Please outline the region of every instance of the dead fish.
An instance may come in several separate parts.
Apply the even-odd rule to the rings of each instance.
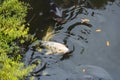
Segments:
[[[40,42],[41,46],[42,46],[49,50],[46,54],[45,52],[46,55],[52,54],[56,54],[59,55],[60,54],[64,54],[70,51],[69,50],[64,44],[62,44],[57,42],[49,41],[42,41]]]

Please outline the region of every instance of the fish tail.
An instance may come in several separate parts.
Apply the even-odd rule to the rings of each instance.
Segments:
[[[44,41],[48,41],[54,36],[53,32],[54,34],[53,27],[49,26],[45,36],[41,39]]]

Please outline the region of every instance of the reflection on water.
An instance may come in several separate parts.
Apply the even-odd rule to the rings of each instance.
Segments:
[[[105,7],[110,1],[112,3],[116,0],[89,0],[92,5],[93,8],[101,9],[105,9]]]
[[[119,80],[120,69],[115,70],[114,68],[115,68],[120,65],[120,64],[117,59],[119,58],[115,55],[119,55],[119,49],[116,48],[114,53],[114,47],[119,47],[118,43],[119,43],[120,38],[118,38],[119,28],[119,16],[115,17],[116,13],[118,15],[120,11],[119,2],[119,0],[118,1],[112,0],[102,0],[98,1],[94,0],[77,0],[79,1],[83,1],[76,4],[75,0],[65,0],[63,1],[59,0],[55,0],[62,9],[63,13],[63,17],[67,20],[64,24],[59,24],[49,19],[48,20],[49,16],[43,16],[39,17],[39,15],[35,15],[34,19],[31,22],[31,26],[30,28],[32,33],[36,33],[36,35],[40,40],[44,36],[49,26],[53,27],[54,35],[50,40],[51,41],[55,41],[66,45],[71,51],[70,53],[63,55],[45,55],[45,53],[49,50],[45,49],[41,49],[43,50],[40,52],[35,49],[33,49],[36,43],[31,44],[28,51],[25,55],[25,56],[24,60],[26,65],[34,64],[38,65],[37,66],[31,74],[31,76],[35,76],[35,80]],[[114,46],[113,48],[111,45],[107,48],[105,42],[109,40]],[[87,23],[81,23],[81,19],[83,19],[84,18],[88,19],[91,21]],[[102,31],[98,33],[94,31],[99,29]],[[40,8],[47,7],[43,5],[41,5],[43,6],[38,8]],[[35,8],[35,11],[39,12],[37,8]],[[69,1],[68,3],[64,3],[64,1]],[[33,2],[32,5],[36,5]],[[38,43],[37,43],[38,46],[40,44]],[[36,31],[33,29],[37,29]],[[104,10],[100,10],[103,9],[104,7]],[[114,19],[115,21],[112,20]],[[114,78],[116,79],[111,79]]]

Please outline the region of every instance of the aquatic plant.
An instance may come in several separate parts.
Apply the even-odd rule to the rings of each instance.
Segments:
[[[27,77],[28,73],[32,71],[32,68],[35,66],[27,67],[27,69],[21,61],[21,58],[19,52],[20,51],[19,48],[20,48],[15,41],[17,40],[21,44],[25,42],[25,39],[29,38],[28,37],[28,30],[30,30],[26,27],[25,26],[25,18],[27,11],[27,7],[28,5],[24,3],[17,0],[4,0],[0,5],[0,80],[14,80],[23,79],[26,75]],[[11,54],[13,55],[10,55]],[[16,55],[18,56],[15,56]]]
[[[30,66],[26,68],[25,68],[23,63],[19,61],[15,61],[12,59],[8,58],[8,56],[4,54],[1,54],[0,57],[0,80],[13,80],[24,79],[25,75],[26,77],[31,70],[32,72],[32,68],[36,67],[34,66],[30,67],[32,66]]]
[[[13,47],[11,46],[13,46],[13,42],[12,41],[21,37],[27,37],[28,28],[25,28],[24,22],[25,24],[25,19],[24,19],[26,15],[27,11],[27,8],[24,3],[20,2],[17,0],[3,0],[5,1],[1,4],[3,5],[0,5],[0,43],[1,41],[0,45],[0,49],[4,49],[5,52],[7,53],[11,51],[13,51]],[[3,50],[0,50],[0,52],[3,51]]]

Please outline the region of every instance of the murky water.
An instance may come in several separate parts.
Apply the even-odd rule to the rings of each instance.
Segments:
[[[49,26],[53,27],[54,32],[55,36],[52,37],[51,41],[56,41],[65,44],[71,51],[71,53],[64,55],[43,55],[48,51],[45,49],[41,52],[32,49],[32,46],[34,46],[34,43],[29,46],[29,49],[25,56],[25,63],[26,65],[33,64],[33,63],[38,65],[31,75],[35,77],[35,80],[118,80],[120,79],[119,74],[120,76],[120,67],[119,69],[120,63],[119,59],[120,55],[120,39],[119,35],[120,23],[119,17],[120,19],[120,1],[118,0],[101,0],[97,2],[94,1],[96,0],[89,0],[85,3],[80,3],[79,5],[75,6],[73,5],[76,5],[69,2],[68,3],[63,5],[63,2],[60,0],[56,0],[57,3],[61,6],[64,13],[65,13],[64,18],[68,21],[63,24],[59,24],[55,22],[47,16],[40,16],[39,11],[39,10],[47,8],[47,6],[41,5],[43,6],[38,6],[40,1],[36,2],[32,0],[31,0],[31,4],[34,8],[32,12],[28,15],[30,20],[31,25],[30,28],[30,33],[36,33],[36,35],[40,40],[45,34],[45,33]],[[90,22],[88,23],[81,23],[81,18],[86,18],[90,20]],[[41,60],[41,64],[37,63]]]

